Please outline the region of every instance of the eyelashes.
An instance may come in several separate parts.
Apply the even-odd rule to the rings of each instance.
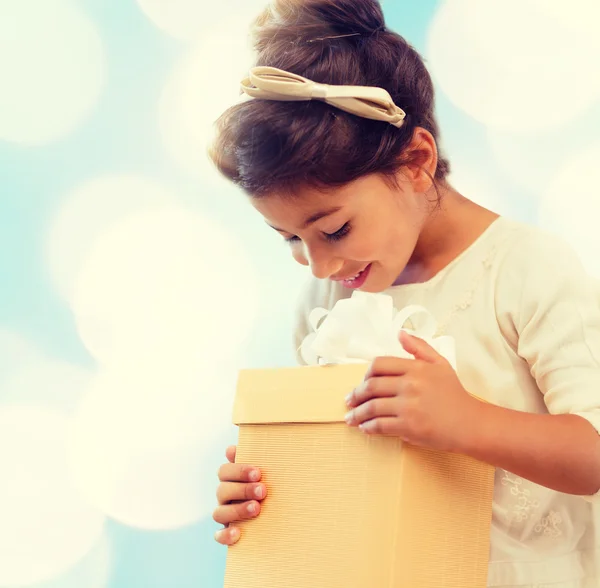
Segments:
[[[340,240],[348,234],[351,228],[349,223],[345,223],[342,227],[335,232],[331,234],[325,234],[326,239],[333,242]]]
[[[347,222],[339,229],[333,233],[323,233],[326,240],[332,242],[336,242],[342,239],[350,232],[351,228],[350,224],[351,223]],[[299,242],[300,238],[296,236],[292,236],[284,239],[288,243],[292,243]]]

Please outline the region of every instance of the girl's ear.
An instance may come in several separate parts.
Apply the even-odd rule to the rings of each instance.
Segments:
[[[411,142],[402,155],[402,159],[406,162],[402,168],[402,175],[412,183],[416,193],[426,193],[432,186],[437,167],[438,159],[438,155],[437,146],[435,140],[430,132],[423,128],[417,127],[414,132]]]

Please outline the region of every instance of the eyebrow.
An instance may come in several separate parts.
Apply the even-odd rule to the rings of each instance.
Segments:
[[[313,214],[306,219],[303,224],[303,228],[306,228],[321,219],[331,215],[341,210],[343,208],[340,206],[322,210]],[[288,232],[284,230],[270,225],[272,229],[282,232]]]

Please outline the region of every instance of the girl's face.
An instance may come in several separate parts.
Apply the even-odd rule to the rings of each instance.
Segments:
[[[287,198],[274,195],[251,201],[273,229],[279,232],[288,243],[293,257],[299,263],[310,267],[316,278],[340,281],[347,287],[369,292],[380,292],[393,285],[410,261],[431,209],[430,201],[424,193],[417,191],[413,182],[399,180],[399,187],[395,187],[378,175],[371,175],[326,192],[311,188],[300,190],[296,196]]]

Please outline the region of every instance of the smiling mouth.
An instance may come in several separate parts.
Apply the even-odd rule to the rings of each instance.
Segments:
[[[350,281],[355,280],[364,272],[366,268],[365,268],[354,275],[346,277],[340,278],[332,278],[333,281]]]
[[[356,274],[345,278],[333,278],[334,281],[341,282],[345,287],[350,288],[360,288],[365,281],[368,275],[371,265],[370,263],[362,270]]]

